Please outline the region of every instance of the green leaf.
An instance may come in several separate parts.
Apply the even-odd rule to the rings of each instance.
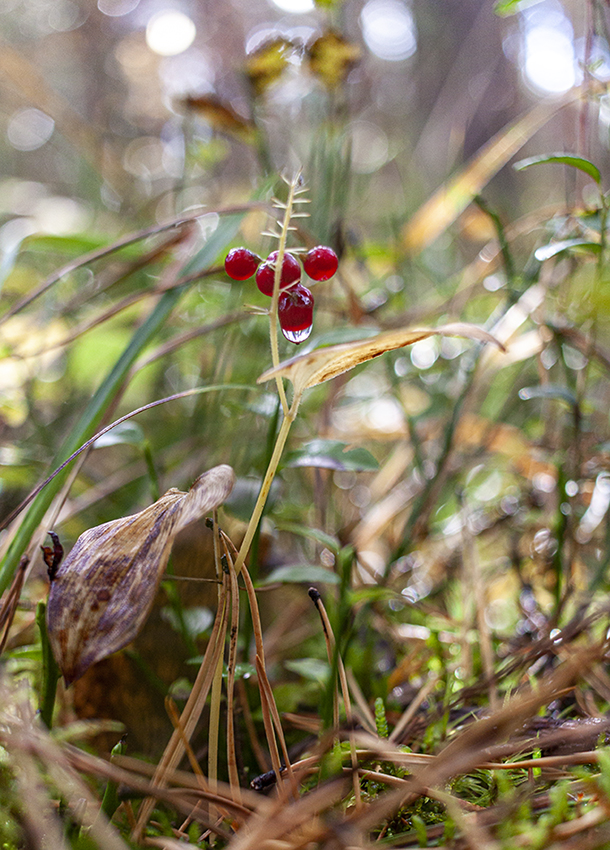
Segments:
[[[212,624],[214,617],[209,608],[196,606],[183,609],[182,614],[184,625],[189,636],[195,639],[205,634]],[[182,625],[174,609],[169,606],[164,606],[161,610],[161,616],[163,620],[169,623],[176,632],[180,633]]]
[[[601,247],[599,243],[588,240],[574,238],[550,243],[537,249],[534,255],[539,262],[543,262],[562,252],[572,250],[585,252],[600,253]]]
[[[347,444],[336,440],[315,439],[298,450],[291,452],[288,456],[285,465],[289,467],[307,467],[324,468],[336,470],[357,472],[366,471],[374,471],[378,469],[378,464],[374,457],[367,449],[361,448],[348,449]]]
[[[88,234],[55,235],[38,233],[26,237],[22,244],[24,250],[35,252],[42,252],[46,254],[50,252],[76,256],[103,248],[107,243],[107,237],[102,235],[92,236]],[[129,253],[134,257],[138,256],[138,247],[131,245]],[[126,254],[123,248],[123,258]]]
[[[544,163],[558,163],[568,165],[577,169],[585,173],[593,179],[598,185],[601,184],[601,175],[598,168],[591,162],[581,157],[564,153],[555,153],[551,154],[541,155],[523,159],[513,165],[516,170],[523,170],[533,165]]]
[[[384,587],[371,584],[353,591],[349,595],[350,605],[356,607],[365,602],[381,602],[393,599],[400,598],[400,595],[394,590]]]
[[[235,679],[237,680],[243,678],[249,678],[256,675],[256,670],[255,666],[247,662],[238,662],[235,666]],[[228,673],[229,673],[226,663],[224,666],[222,675],[223,679],[228,679]]]
[[[224,507],[228,510],[238,519],[248,522],[255,506],[260,489],[262,479],[254,476],[238,477],[232,492],[226,501]],[[267,512],[272,508],[276,501],[280,490],[280,482],[276,479],[272,484],[266,507]]]
[[[329,673],[329,665],[327,661],[313,658],[287,660],[284,665],[287,669],[305,678],[323,685],[325,685],[327,681]]]
[[[523,8],[534,5],[541,0],[499,0],[494,7],[494,13],[501,17],[507,17],[515,14],[522,10]]]
[[[258,583],[259,586],[263,586],[278,583],[298,583],[309,584],[316,583],[339,584],[339,576],[335,573],[323,567],[309,564],[297,564],[277,568]]]
[[[335,553],[341,548],[338,540],[332,536],[318,529],[291,523],[277,523],[278,529],[307,538],[311,539]]]

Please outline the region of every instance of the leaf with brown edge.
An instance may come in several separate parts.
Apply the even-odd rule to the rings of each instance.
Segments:
[[[151,506],[132,516],[120,518],[88,530],[79,537],[70,553],[58,570],[51,586],[47,608],[47,627],[53,653],[67,684],[74,682],[93,664],[122,648],[136,637],[147,617],[168,561],[174,539],[183,528],[218,507],[227,498],[234,484],[234,472],[228,465],[220,465],[211,469],[198,478],[187,493],[172,488]]]
[[[278,377],[285,377],[291,381],[297,393],[333,378],[388,351],[398,349],[435,335],[467,338],[496,345],[500,350],[505,351],[503,344],[482,328],[468,323],[452,323],[434,329],[426,328],[416,328],[392,330],[364,340],[317,349],[307,354],[299,355],[265,372],[258,378],[257,383],[262,383]]]

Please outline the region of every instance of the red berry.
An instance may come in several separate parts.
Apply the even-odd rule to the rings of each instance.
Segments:
[[[245,280],[254,275],[258,267],[261,262],[261,258],[246,248],[242,247],[231,249],[225,259],[225,272],[234,280]]]
[[[297,283],[291,288],[280,293],[278,304],[278,318],[284,336],[290,341],[297,344],[307,339],[311,332],[312,328],[314,299],[312,294],[303,284]]]
[[[265,295],[272,296],[273,292],[275,272],[275,262],[279,253],[275,250],[268,257],[264,264],[259,267],[256,276],[256,282],[259,289]],[[301,268],[295,257],[288,253],[284,254],[282,271],[280,283],[280,289],[283,289],[300,280],[301,274]]]
[[[334,275],[338,267],[338,259],[335,253],[330,247],[324,246],[317,246],[309,251],[304,260],[304,268],[309,277],[317,281],[326,281]]]

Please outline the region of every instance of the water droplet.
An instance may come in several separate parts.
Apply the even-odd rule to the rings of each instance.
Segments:
[[[313,326],[309,325],[308,327],[302,329],[294,330],[286,330],[282,328],[282,332],[287,340],[293,343],[298,344],[306,340],[310,336]]]

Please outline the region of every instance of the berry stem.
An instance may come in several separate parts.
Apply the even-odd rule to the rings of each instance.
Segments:
[[[302,394],[295,389],[295,393],[292,405],[283,419],[276,441],[273,452],[262,483],[254,509],[252,514],[234,566],[236,574],[240,572],[247,556],[271,488],[291,426],[296,417]]]
[[[301,179],[301,170],[299,170],[289,184],[288,198],[284,207],[284,213],[279,240],[278,253],[275,266],[274,283],[270,313],[270,341],[273,366],[277,367],[279,363],[278,326],[278,303],[283,265],[287,239],[290,228],[290,222],[293,212],[294,199]],[[282,377],[275,377],[285,419],[289,416],[289,409]]]

